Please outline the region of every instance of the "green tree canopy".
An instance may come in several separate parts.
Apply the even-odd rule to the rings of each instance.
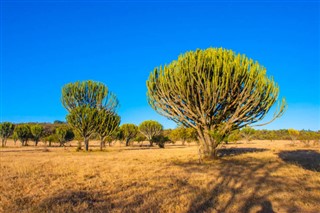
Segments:
[[[96,132],[97,128],[99,125],[99,120],[98,116],[100,111],[96,108],[91,108],[87,106],[81,106],[73,109],[70,112],[66,117],[66,119],[68,123],[84,140],[85,146],[85,150],[88,151],[89,149],[89,140],[92,135]]]
[[[64,125],[57,127],[55,130],[56,137],[59,141],[60,142],[60,146],[64,146],[65,143],[74,139],[75,136],[72,130],[72,129],[65,125]],[[52,138],[47,138],[49,139],[53,138],[51,137]]]
[[[88,81],[71,83],[65,85],[62,90],[62,103],[69,113],[66,118],[67,122],[74,128],[77,133],[83,137],[86,151],[88,151],[89,147],[89,139],[94,133],[99,131],[99,128],[103,130],[103,119],[99,119],[102,112],[99,111],[105,110],[109,112],[115,113],[118,106],[118,101],[116,97],[113,93],[109,92],[108,87],[101,82]]]
[[[167,65],[158,67],[151,73],[147,82],[147,94],[149,104],[159,113],[176,122],[196,129],[200,143],[207,157],[216,157],[216,150],[222,139],[232,131],[257,122],[263,119],[273,105],[277,101],[279,94],[279,88],[272,78],[266,75],[266,69],[258,63],[248,58],[244,55],[236,54],[231,50],[227,50],[222,48],[209,48],[204,50],[191,51],[179,56],[179,58]],[[273,118],[270,122],[282,115],[286,107],[285,99],[283,99],[278,109]],[[218,134],[222,136],[215,137]]]
[[[163,126],[159,123],[156,121],[150,120],[149,120],[142,122],[139,126],[139,130],[142,134],[146,136],[147,140],[150,142],[150,146],[154,145],[153,144],[152,138],[156,136],[160,135],[163,129]]]
[[[30,128],[30,126],[26,124],[20,124],[22,125],[17,125],[14,131],[15,131],[22,145],[22,146],[27,145],[27,142],[32,136]]]
[[[288,129],[288,134],[289,134],[292,141],[295,141],[298,137],[300,134],[301,133],[297,130],[290,128],[292,129]]]
[[[158,148],[165,148],[165,143],[171,142],[171,140],[169,139],[170,138],[161,134],[159,135],[155,135],[157,136],[152,137],[151,141],[155,143],[160,147]]]
[[[136,136],[138,132],[138,127],[136,125],[132,124],[124,124],[120,126],[120,130],[122,133],[123,139],[125,140],[126,144],[126,146],[129,146],[130,140],[134,139]]]
[[[183,126],[178,126],[177,128],[172,130],[169,135],[171,140],[176,141],[181,141],[183,146],[184,145],[185,145],[186,140],[187,142],[188,137],[186,128]]]
[[[101,109],[98,114],[99,124],[97,127],[96,132],[99,135],[100,139],[100,150],[102,150],[103,145],[104,145],[107,138],[116,132],[119,126],[120,122],[120,115],[119,117],[116,113],[108,111],[105,109]]]
[[[118,101],[115,95],[109,91],[108,87],[104,84],[100,82],[97,82],[89,80],[88,81],[78,82],[66,84],[62,89],[62,95],[61,100],[63,105],[69,112],[73,109],[78,107],[87,106],[90,108],[96,108],[100,109],[103,108],[109,111],[114,112],[118,106]]]
[[[252,128],[248,126],[249,127],[246,127],[242,128],[240,132],[242,136],[246,141],[247,143],[252,140],[253,136],[255,132],[256,131]]]
[[[0,123],[0,136],[2,140],[2,147],[5,147],[6,145],[7,139],[13,134],[14,128],[14,124],[13,124],[9,122],[2,122],[4,123]]]
[[[43,134],[44,130],[43,126],[38,124],[34,124],[36,125],[31,125],[30,129],[33,137],[33,139],[35,142],[35,146],[37,146],[39,141]]]
[[[187,129],[186,127],[187,142],[192,142],[197,141],[197,133],[196,129],[192,128],[193,127],[188,127]]]

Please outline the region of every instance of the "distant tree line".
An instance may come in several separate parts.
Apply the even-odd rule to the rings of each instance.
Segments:
[[[90,139],[103,141],[100,144],[100,149],[106,148],[106,143],[110,146],[114,145],[117,141],[125,146],[133,146],[135,142],[140,146],[142,146],[144,141],[148,142],[149,146],[153,146],[154,143],[161,148],[164,148],[166,143],[179,143],[183,145],[189,144],[194,142],[198,143],[197,132],[192,128],[188,128],[180,126],[174,129],[168,129],[164,130],[161,124],[156,121],[149,120],[143,122],[139,125],[131,124],[123,124],[115,129],[110,135],[93,134]],[[64,122],[58,123],[29,123],[15,124],[8,122],[0,123],[1,146],[5,147],[8,139],[13,139],[15,146],[18,140],[21,144],[21,146],[28,146],[31,140],[36,147],[40,141],[46,146],[50,147],[54,144],[63,147],[68,142],[75,140],[79,141],[83,140],[81,136],[76,133],[69,125]],[[292,143],[299,142],[303,143],[307,145],[312,142],[319,143],[320,139],[320,130],[316,131],[306,130],[284,129],[276,130],[256,130],[250,127],[246,127],[239,130],[237,130],[231,133],[224,141],[226,143],[233,143],[241,141],[248,142],[255,140],[267,140],[271,141],[280,140],[291,140]]]

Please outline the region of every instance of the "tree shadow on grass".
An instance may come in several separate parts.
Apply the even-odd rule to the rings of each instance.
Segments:
[[[211,179],[204,188],[193,185],[197,189],[193,189],[195,196],[191,201],[187,212],[253,212],[268,213],[284,211],[285,212],[302,212],[301,207],[292,202],[296,199],[295,192],[298,191],[308,194],[308,199],[304,201],[304,197],[300,197],[301,202],[317,203],[320,199],[310,192],[320,190],[320,187],[310,186],[306,186],[304,180],[288,179],[273,175],[282,169],[286,164],[279,161],[261,158],[254,158],[249,156],[245,156],[240,159],[228,158],[223,158],[214,162],[207,161],[203,164],[199,164],[187,162],[175,162],[174,165],[182,167],[187,173],[203,175]],[[285,200],[280,194],[286,193]],[[275,207],[274,201],[278,201]]]
[[[275,212],[269,197],[270,196],[278,191],[277,187],[262,191],[263,185],[267,182],[271,185],[276,185],[283,182],[281,181],[270,178],[270,172],[278,170],[281,166],[277,164],[271,165],[266,164],[268,163],[253,162],[253,160],[221,160],[223,161],[219,166],[219,176],[208,183],[208,188],[198,190],[198,194],[190,204],[188,212],[230,212],[234,211],[239,212]],[[299,207],[295,207],[297,211]]]
[[[316,150],[297,150],[293,151],[283,151],[279,153],[279,156],[283,161],[299,165],[301,167],[308,170],[320,172],[320,153],[315,151]]]
[[[267,151],[267,149],[251,148],[223,148],[218,150],[218,155],[219,157],[234,156],[243,154],[247,153],[262,152]]]

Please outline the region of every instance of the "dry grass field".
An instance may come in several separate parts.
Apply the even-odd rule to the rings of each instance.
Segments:
[[[248,144],[244,143],[226,145],[224,149],[220,151],[221,159],[214,161],[206,161],[202,164],[198,163],[197,147],[193,145],[189,146],[167,145],[165,149],[142,147],[109,147],[103,152],[97,151],[98,145],[88,153],[75,151],[75,147],[60,148],[54,147],[45,152],[43,147],[14,147],[10,141],[8,147],[0,150],[1,159],[0,206],[0,212],[291,212],[320,212],[320,157],[319,146],[312,145],[306,148],[302,143],[291,146],[289,141],[254,141]]]

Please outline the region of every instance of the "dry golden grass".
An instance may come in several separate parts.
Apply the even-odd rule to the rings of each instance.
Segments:
[[[0,207],[0,212],[320,212],[320,159],[319,146],[305,147],[301,145],[290,146],[290,142],[286,141],[256,141],[249,144],[229,144],[219,153],[224,156],[220,160],[212,161],[206,161],[202,164],[198,164],[197,147],[171,145],[164,149],[132,147],[128,148],[116,146],[107,149],[103,152],[96,151],[96,146],[91,153],[75,152],[75,147],[59,148],[49,148],[49,152],[44,152],[42,147],[35,147],[31,146],[22,148],[16,147],[0,149],[1,160]]]

